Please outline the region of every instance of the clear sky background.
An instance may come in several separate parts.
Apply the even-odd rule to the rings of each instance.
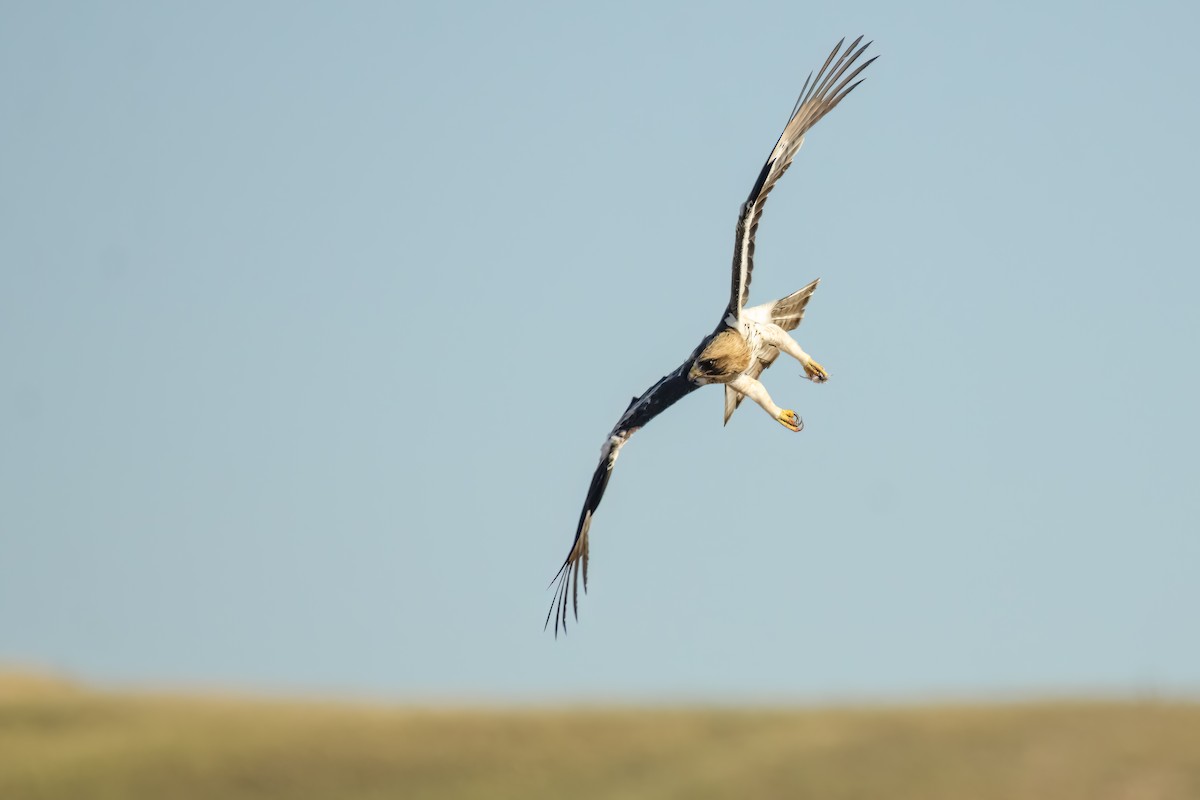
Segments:
[[[1200,404],[1197,248],[1200,114],[1195,2],[867,3],[753,3],[2,4],[0,23],[0,662],[45,666],[96,681],[355,693],[418,699],[798,699],[1200,691]],[[566,640],[542,632],[550,580],[566,552],[602,440],[629,400],[679,363],[717,320],[726,301],[735,216],[807,75],[841,36],[864,32],[879,55],[862,87],[816,127],[766,209],[751,300],[761,303],[823,278],[797,338],[833,375],[816,387],[784,360],[765,375],[769,391],[808,424],[794,436],[748,403],[723,430],[719,389],[699,390],[636,436],[625,450],[592,530],[591,589]]]

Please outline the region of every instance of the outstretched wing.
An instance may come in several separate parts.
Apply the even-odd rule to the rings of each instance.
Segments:
[[[814,79],[810,72],[788,122],[740,211],[736,231],[732,273],[731,296],[727,313],[738,319],[747,300],[751,278],[756,233],[767,196],[776,183],[788,168],[802,144],[805,133],[859,84],[854,79],[875,59],[871,58],[846,74],[871,43],[859,47],[860,35],[845,51],[841,50],[844,39],[837,44]]]
[[[555,620],[555,637],[561,627],[565,634],[567,625],[568,603],[578,619],[578,593],[581,575],[585,594],[587,589],[588,561],[588,536],[593,516],[604,494],[621,448],[635,432],[683,397],[699,387],[686,378],[691,362],[690,358],[684,364],[660,380],[642,395],[634,398],[602,446],[600,461],[593,475],[580,517],[571,550],[551,583],[554,588],[553,602],[546,618],[546,628],[552,616]]]
[[[796,292],[775,301],[744,310],[743,314],[759,324],[772,323],[787,331],[793,330],[801,324],[807,304],[821,279],[817,279]],[[763,372],[772,365],[779,355],[779,348],[768,344],[761,344],[752,354],[751,366],[744,373],[757,380]],[[724,423],[727,424],[733,413],[740,405],[745,396],[725,385]]]

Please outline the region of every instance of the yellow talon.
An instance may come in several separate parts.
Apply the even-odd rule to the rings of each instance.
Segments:
[[[804,367],[807,377],[814,382],[821,383],[826,382],[829,378],[828,374],[823,366],[814,360],[810,360]]]
[[[780,412],[777,419],[780,423],[793,432],[800,432],[803,428],[803,421],[794,411],[785,409]]]

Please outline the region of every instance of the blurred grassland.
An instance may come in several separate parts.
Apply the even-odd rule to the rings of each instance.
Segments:
[[[1200,798],[1200,704],[1161,702],[1074,702],[963,706],[790,709],[418,709],[348,704],[93,691],[43,677],[0,674],[0,799],[35,798],[296,798],[405,798],[576,798],[886,798],[890,800],[988,800],[992,798],[1045,798],[1049,800],[1144,800]]]

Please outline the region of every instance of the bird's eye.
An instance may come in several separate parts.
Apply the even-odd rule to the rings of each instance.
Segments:
[[[701,360],[700,365],[701,369],[705,371],[711,371],[714,365],[712,360],[708,359],[703,359],[705,360]]]

